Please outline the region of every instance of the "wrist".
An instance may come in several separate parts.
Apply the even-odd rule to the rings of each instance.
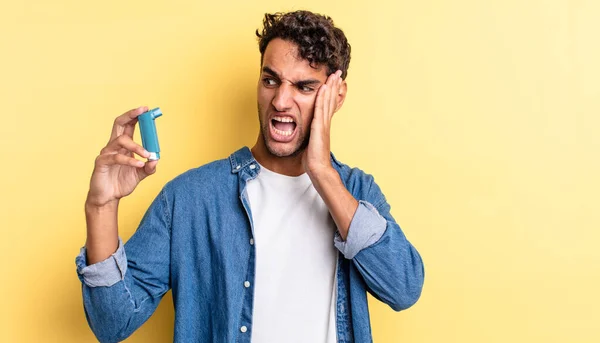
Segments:
[[[112,200],[105,202],[99,202],[89,198],[86,201],[84,206],[86,214],[99,214],[108,212],[112,212],[116,211],[118,207],[119,201],[118,199]]]
[[[334,180],[339,179],[339,176],[336,170],[330,165],[329,166],[325,166],[321,168],[316,168],[309,172],[308,173],[311,180],[317,189],[319,189],[321,185],[325,184],[330,183]]]

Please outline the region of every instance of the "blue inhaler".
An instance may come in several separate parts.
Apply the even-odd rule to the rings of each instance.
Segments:
[[[139,123],[143,147],[150,153],[148,160],[160,160],[160,151],[155,122],[155,119],[161,116],[163,114],[159,108],[155,108],[138,116],[138,121]]]

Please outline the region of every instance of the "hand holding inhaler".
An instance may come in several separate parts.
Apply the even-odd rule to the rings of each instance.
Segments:
[[[86,207],[90,206],[97,208],[112,204],[118,204],[119,199],[132,193],[138,184],[148,176],[155,173],[160,153],[154,119],[163,114],[158,107],[150,111],[145,106],[128,111],[115,119],[110,139],[108,143],[96,158],[95,165],[90,182],[90,187],[86,202]],[[138,121],[140,125],[143,147],[133,141],[133,134]],[[135,155],[149,160],[147,161],[136,160]]]

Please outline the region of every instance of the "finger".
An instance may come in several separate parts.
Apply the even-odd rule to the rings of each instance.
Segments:
[[[322,123],[323,119],[326,115],[325,113],[327,106],[329,91],[330,86],[328,84],[324,84],[321,88],[322,88],[322,92],[321,97],[318,108],[319,116],[314,120],[318,120],[318,123]]]
[[[123,134],[128,136],[132,138],[135,131],[136,125],[138,121],[138,120],[137,116],[136,118],[126,125],[125,126],[123,133]]]
[[[96,166],[98,167],[116,165],[120,165],[129,166],[133,167],[140,168],[144,167],[144,162],[128,156],[120,154],[105,154],[97,157],[96,162]]]
[[[148,111],[148,107],[146,106],[142,106],[135,109],[130,110],[117,117],[115,120],[115,125],[120,126],[124,126],[128,124],[137,119],[138,116]]]
[[[138,174],[141,180],[145,178],[150,175],[154,174],[156,171],[156,167],[158,163],[158,160],[153,160],[155,161],[150,161],[146,162],[143,168],[138,169]]]
[[[324,93],[323,100],[323,106],[322,115],[321,119],[323,124],[327,126],[327,121],[328,121],[330,117],[330,112],[329,114],[330,108],[331,89],[332,87],[328,85]]]
[[[135,126],[138,116],[148,111],[148,107],[144,106],[131,110],[124,113],[116,118],[114,122],[110,140],[111,141],[115,139],[125,133],[125,128],[129,125]],[[128,136],[133,136],[133,132],[130,128],[127,133],[132,133]]]
[[[330,121],[335,111],[337,104],[337,100],[340,87],[341,73],[342,72],[338,70],[335,74],[334,82],[334,86],[331,90],[330,100],[329,105],[329,118],[328,118]]]
[[[122,149],[119,149],[117,153],[132,157],[135,157],[135,154],[131,151],[128,150],[124,148],[120,148]]]
[[[133,157],[133,152],[143,158],[148,158],[151,154],[141,146],[133,141],[131,137],[125,135],[121,135],[116,139],[112,141],[103,149],[102,148],[101,154],[107,154],[116,153]]]
[[[334,94],[335,95],[334,100],[335,98],[335,104],[337,108],[338,99],[339,95],[340,95],[341,89],[343,82],[342,75],[342,71],[340,70],[338,70],[337,74],[338,76],[336,90]]]
[[[327,84],[329,89],[329,93],[327,97],[325,102],[324,109],[325,110],[323,120],[324,122],[330,119],[331,115],[330,111],[331,111],[332,92],[335,92],[336,88],[337,78],[338,75],[337,70],[336,72],[329,75],[327,80],[326,83]]]
[[[121,135],[109,143],[101,152],[101,154],[119,153],[123,155],[127,155],[130,157],[134,157],[130,153],[134,153],[142,157],[147,158],[150,156],[150,153],[141,146],[133,141],[132,138],[126,135]]]
[[[326,83],[322,85],[321,85],[318,92],[315,104],[315,108],[314,113],[313,122],[321,120],[321,116],[323,115],[324,100],[324,96],[328,87]]]

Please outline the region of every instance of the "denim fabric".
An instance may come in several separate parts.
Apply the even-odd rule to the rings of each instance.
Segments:
[[[244,147],[229,157],[186,172],[167,183],[148,209],[135,233],[125,245],[120,242],[117,252],[106,260],[90,266],[86,265],[85,248],[76,258],[77,271],[82,284],[84,308],[90,326],[100,342],[117,342],[126,338],[149,318],[166,292],[172,290],[175,313],[174,342],[250,342],[252,327],[253,289],[255,266],[255,251],[251,211],[246,191],[246,183],[258,175],[260,168],[248,148]],[[347,189],[360,203],[352,220],[346,242],[337,233],[332,243],[338,248],[336,325],[338,343],[372,342],[366,292],[398,311],[410,307],[420,296],[424,279],[424,268],[420,255],[405,237],[390,213],[390,207],[372,177],[356,168],[351,168],[339,162],[332,154],[330,159]]]

